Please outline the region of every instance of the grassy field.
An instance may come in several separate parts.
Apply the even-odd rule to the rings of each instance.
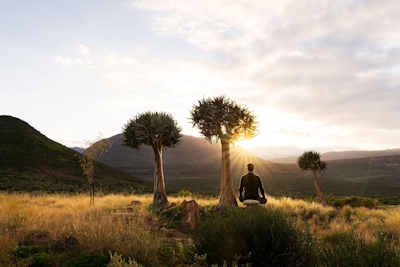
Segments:
[[[165,218],[149,208],[152,200],[152,195],[109,195],[95,198],[95,207],[89,207],[89,197],[85,195],[70,196],[64,195],[53,195],[33,196],[28,194],[0,193],[0,266],[92,266],[90,263],[97,263],[93,266],[106,266],[110,260],[110,253],[135,260],[144,266],[199,266],[196,259],[190,256],[191,240],[189,232],[172,226],[171,221],[177,220],[178,216]],[[363,237],[363,242],[372,243],[383,240],[392,246],[399,257],[400,219],[400,209],[396,207],[386,207],[370,209],[363,207],[353,208],[347,205],[341,208],[327,207],[297,199],[270,197],[265,209],[283,211],[301,231],[309,232],[316,245],[339,233],[357,233]],[[216,198],[193,198],[208,211],[219,202]],[[169,197],[169,201],[179,204],[183,201],[184,197]],[[135,200],[140,201],[143,205],[129,205]]]

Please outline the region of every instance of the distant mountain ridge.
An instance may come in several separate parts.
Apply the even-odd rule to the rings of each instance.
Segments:
[[[70,149],[76,150],[74,151],[78,151],[77,152],[82,154],[84,150],[84,148],[80,147],[73,147]]]
[[[177,162],[188,164],[196,163],[201,164],[211,164],[220,161],[221,153],[221,148],[219,143],[211,143],[200,137],[183,135],[181,144],[176,148],[169,148],[163,152],[164,156],[163,158],[164,164],[177,164]],[[109,150],[99,161],[119,169],[126,169],[135,164],[139,164],[145,166],[152,165],[153,153],[150,147],[144,146],[138,151],[132,149],[121,145],[122,141],[122,134],[118,134],[109,138],[113,145]],[[368,151],[349,151],[327,152],[321,154],[321,159],[325,161],[362,158],[388,156],[395,156],[400,155],[400,148],[392,149]],[[269,159],[265,161],[277,163],[295,163],[302,152],[297,156],[291,156]],[[259,160],[266,160],[261,157],[257,157],[253,152],[247,152],[239,146],[230,146],[233,153],[240,151],[240,153],[246,153]],[[73,148],[78,151],[80,148]]]
[[[347,155],[343,153],[334,154],[335,160],[329,160],[326,172],[319,173],[321,186],[326,194],[343,195],[378,196],[386,196],[397,195],[400,190],[400,155],[383,156],[366,158],[338,159],[338,155]],[[181,144],[176,148],[172,148],[163,152],[164,173],[167,190],[176,191],[185,188],[198,192],[218,194],[219,190],[221,155],[221,144],[210,143],[201,138],[190,136],[183,136]],[[255,172],[261,176],[265,187],[268,194],[277,195],[306,196],[315,195],[315,190],[311,173],[301,171],[295,163],[277,163],[259,158],[237,146],[231,146],[231,157],[232,175],[234,186],[238,186],[240,177],[247,172],[246,165],[249,161],[255,163]],[[152,150],[145,146],[137,151],[121,145],[122,135],[118,134],[110,138],[113,146],[99,159],[103,163],[132,174],[152,182],[154,170],[154,156]]]
[[[400,148],[395,148],[397,149],[378,150],[374,151],[349,151],[331,152],[327,152],[322,154],[321,156],[322,160],[328,161],[335,160],[346,159],[363,158],[374,157],[391,156],[395,156],[400,155]]]
[[[194,136],[182,135],[182,142],[175,148],[170,148],[163,150],[163,165],[174,165],[178,163],[193,164],[208,164],[216,162],[220,163],[221,151],[220,144],[210,143],[203,138],[193,137]],[[132,149],[128,147],[122,146],[122,134],[118,134],[109,138],[112,144],[107,153],[100,158],[100,161],[108,165],[116,167],[119,169],[129,168],[133,165],[139,164],[142,166],[149,166],[153,167],[154,163],[154,153],[149,146],[142,146],[139,151]]]
[[[25,122],[9,116],[0,116],[0,190],[31,192],[51,192],[74,193],[87,192],[87,180],[82,173],[77,152],[49,139]],[[321,187],[324,193],[340,196],[356,195],[368,197],[380,197],[399,196],[400,188],[400,155],[329,160],[326,172],[319,173]],[[201,138],[190,136],[183,136],[181,144],[176,148],[167,149],[163,153],[164,170],[167,193],[178,192],[183,189],[205,194],[219,194],[221,154],[221,144],[210,143]],[[98,172],[95,179],[97,190],[101,190],[105,193],[112,192],[151,192],[154,172],[154,155],[150,148],[145,146],[139,152],[121,145],[121,133],[110,138],[113,144],[100,160],[105,164],[98,163]],[[246,165],[249,161],[255,163],[255,172],[262,178],[266,193],[270,195],[299,197],[314,196],[315,190],[311,172],[302,172],[296,164],[281,164],[261,159],[237,146],[231,146],[231,155],[232,177],[236,191],[241,176],[247,172]],[[110,168],[106,164],[114,168]]]
[[[321,159],[325,161],[340,160],[347,159],[366,158],[371,157],[394,156],[400,155],[400,148],[395,148],[397,149],[378,150],[364,151],[360,150],[354,151],[345,151],[329,152],[321,153]],[[277,163],[296,163],[298,156],[289,156],[287,157],[283,157],[268,159],[271,161]]]

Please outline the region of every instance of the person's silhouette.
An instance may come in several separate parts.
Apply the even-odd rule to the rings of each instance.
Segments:
[[[261,179],[258,175],[253,174],[254,168],[254,164],[252,163],[248,163],[247,165],[248,173],[245,175],[241,177],[240,185],[239,190],[239,198],[240,202],[244,202],[246,200],[256,200],[260,202],[261,204],[265,204],[267,201],[265,197],[265,194]],[[262,197],[259,196],[259,192],[261,193]],[[244,194],[243,196],[243,192],[244,190]]]

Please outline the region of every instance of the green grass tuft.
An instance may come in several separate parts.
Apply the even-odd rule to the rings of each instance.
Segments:
[[[245,208],[234,208],[220,212],[213,212],[206,217],[201,223],[198,230],[192,233],[194,248],[194,253],[201,255],[207,254],[207,260],[209,264],[217,264],[222,265],[226,260],[229,265],[235,260],[239,265],[250,263],[254,266],[308,266],[312,260],[312,256],[311,237],[308,233],[300,231],[284,212],[277,209],[266,209],[262,207],[249,207]]]

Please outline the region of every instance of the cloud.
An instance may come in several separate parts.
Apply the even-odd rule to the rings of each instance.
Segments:
[[[354,147],[355,142],[360,141],[360,146],[393,145],[400,128],[400,90],[400,21],[398,4],[388,0],[376,1],[359,0],[355,1],[243,1],[216,0],[209,4],[199,0],[192,1],[166,0],[131,1],[131,7],[144,13],[150,19],[151,30],[159,42],[151,46],[138,45],[119,51],[109,51],[103,55],[80,43],[72,54],[53,57],[62,67],[77,68],[98,68],[104,88],[109,88],[113,96],[106,100],[108,107],[131,112],[153,109],[170,111],[185,124],[191,105],[204,96],[226,95],[239,103],[245,104],[258,115],[264,138],[283,145],[293,142],[310,146],[318,142],[327,147]],[[174,40],[179,52],[167,56],[154,53],[154,46],[162,45],[164,40]],[[196,51],[195,55],[188,51],[194,47]]]
[[[86,45],[80,44],[79,45],[79,50],[82,55],[86,56],[90,56],[90,52],[88,48],[89,47],[84,46]]]
[[[227,1],[214,1],[212,5],[205,5],[203,1],[158,1],[135,1],[134,6],[154,13],[154,29],[158,34],[168,36],[178,35],[205,51],[216,51],[225,54],[232,77],[240,77],[245,82],[237,83],[238,87],[252,87],[251,94],[259,97],[253,103],[257,105],[273,104],[284,113],[293,113],[303,120],[315,120],[327,125],[331,124],[341,127],[372,129],[400,129],[400,108],[398,103],[400,80],[400,33],[398,29],[400,25],[398,14],[400,8],[391,1],[376,1],[280,1],[280,4],[270,4],[265,1],[237,1],[233,4]],[[214,71],[220,75],[224,72],[222,68]],[[232,83],[240,80],[233,78]]]
[[[53,59],[54,60],[58,62],[61,66],[70,68],[75,67],[84,67],[95,68],[96,66],[94,62],[91,59],[87,58],[77,58],[73,59],[65,57],[58,56],[54,56]]]
[[[79,57],[72,58],[68,57],[56,56],[53,57],[53,60],[57,61],[61,66],[69,68],[78,67],[92,68],[96,68],[96,65],[93,58],[91,56],[90,51],[88,47],[82,44],[79,44],[77,48],[69,52],[75,55],[78,50],[79,52]]]

